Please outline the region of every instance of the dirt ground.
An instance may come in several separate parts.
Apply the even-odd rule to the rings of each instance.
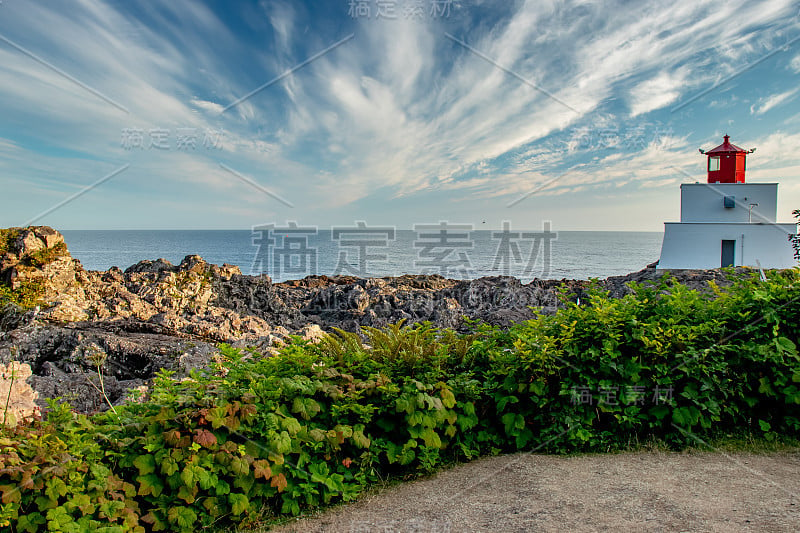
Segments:
[[[271,529],[282,532],[432,532],[443,533],[469,531],[515,532],[544,531],[701,531],[730,532],[743,531],[800,532],[800,451],[765,454],[689,453],[634,453],[567,457],[521,454],[484,459],[455,467],[429,478],[387,488],[349,505],[336,508],[317,517],[302,519]]]

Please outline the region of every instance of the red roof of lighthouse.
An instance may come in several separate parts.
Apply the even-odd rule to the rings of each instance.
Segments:
[[[718,153],[743,152],[747,153],[747,151],[729,142],[729,135],[725,134],[724,137],[724,143],[706,152],[706,154]]]

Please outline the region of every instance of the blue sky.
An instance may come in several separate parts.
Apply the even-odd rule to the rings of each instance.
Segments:
[[[0,4],[0,226],[21,225],[31,220],[63,229],[236,228],[290,220],[315,226],[353,225],[356,220],[402,228],[443,220],[497,229],[507,219],[516,228],[538,228],[548,219],[556,230],[662,230],[664,221],[679,218],[679,183],[704,179],[704,159],[696,149],[715,147],[726,132],[738,146],[759,148],[748,160],[748,181],[780,181],[779,219],[789,221],[800,200],[800,4],[784,1],[596,2],[393,0],[302,2],[3,0]],[[102,183],[65,202],[98,180]]]

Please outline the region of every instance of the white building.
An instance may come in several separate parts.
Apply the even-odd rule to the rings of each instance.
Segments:
[[[681,184],[681,211],[680,222],[665,222],[665,232],[658,269],[708,269],[729,266],[745,266],[769,268],[790,268],[797,265],[788,236],[797,232],[796,223],[777,223],[777,183],[744,183],[745,155],[751,153],[729,143],[727,134],[722,145],[706,153],[708,157],[708,183]]]

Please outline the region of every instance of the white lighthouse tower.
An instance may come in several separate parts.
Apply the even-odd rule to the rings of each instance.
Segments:
[[[707,152],[699,150],[708,156],[708,183],[681,184],[681,222],[666,222],[664,237],[658,269],[708,269],[729,266],[745,266],[769,268],[790,268],[796,265],[788,236],[796,233],[796,223],[776,223],[778,183],[745,183],[745,167],[746,155],[756,150],[747,151],[730,143],[729,136],[725,134],[723,144]]]

